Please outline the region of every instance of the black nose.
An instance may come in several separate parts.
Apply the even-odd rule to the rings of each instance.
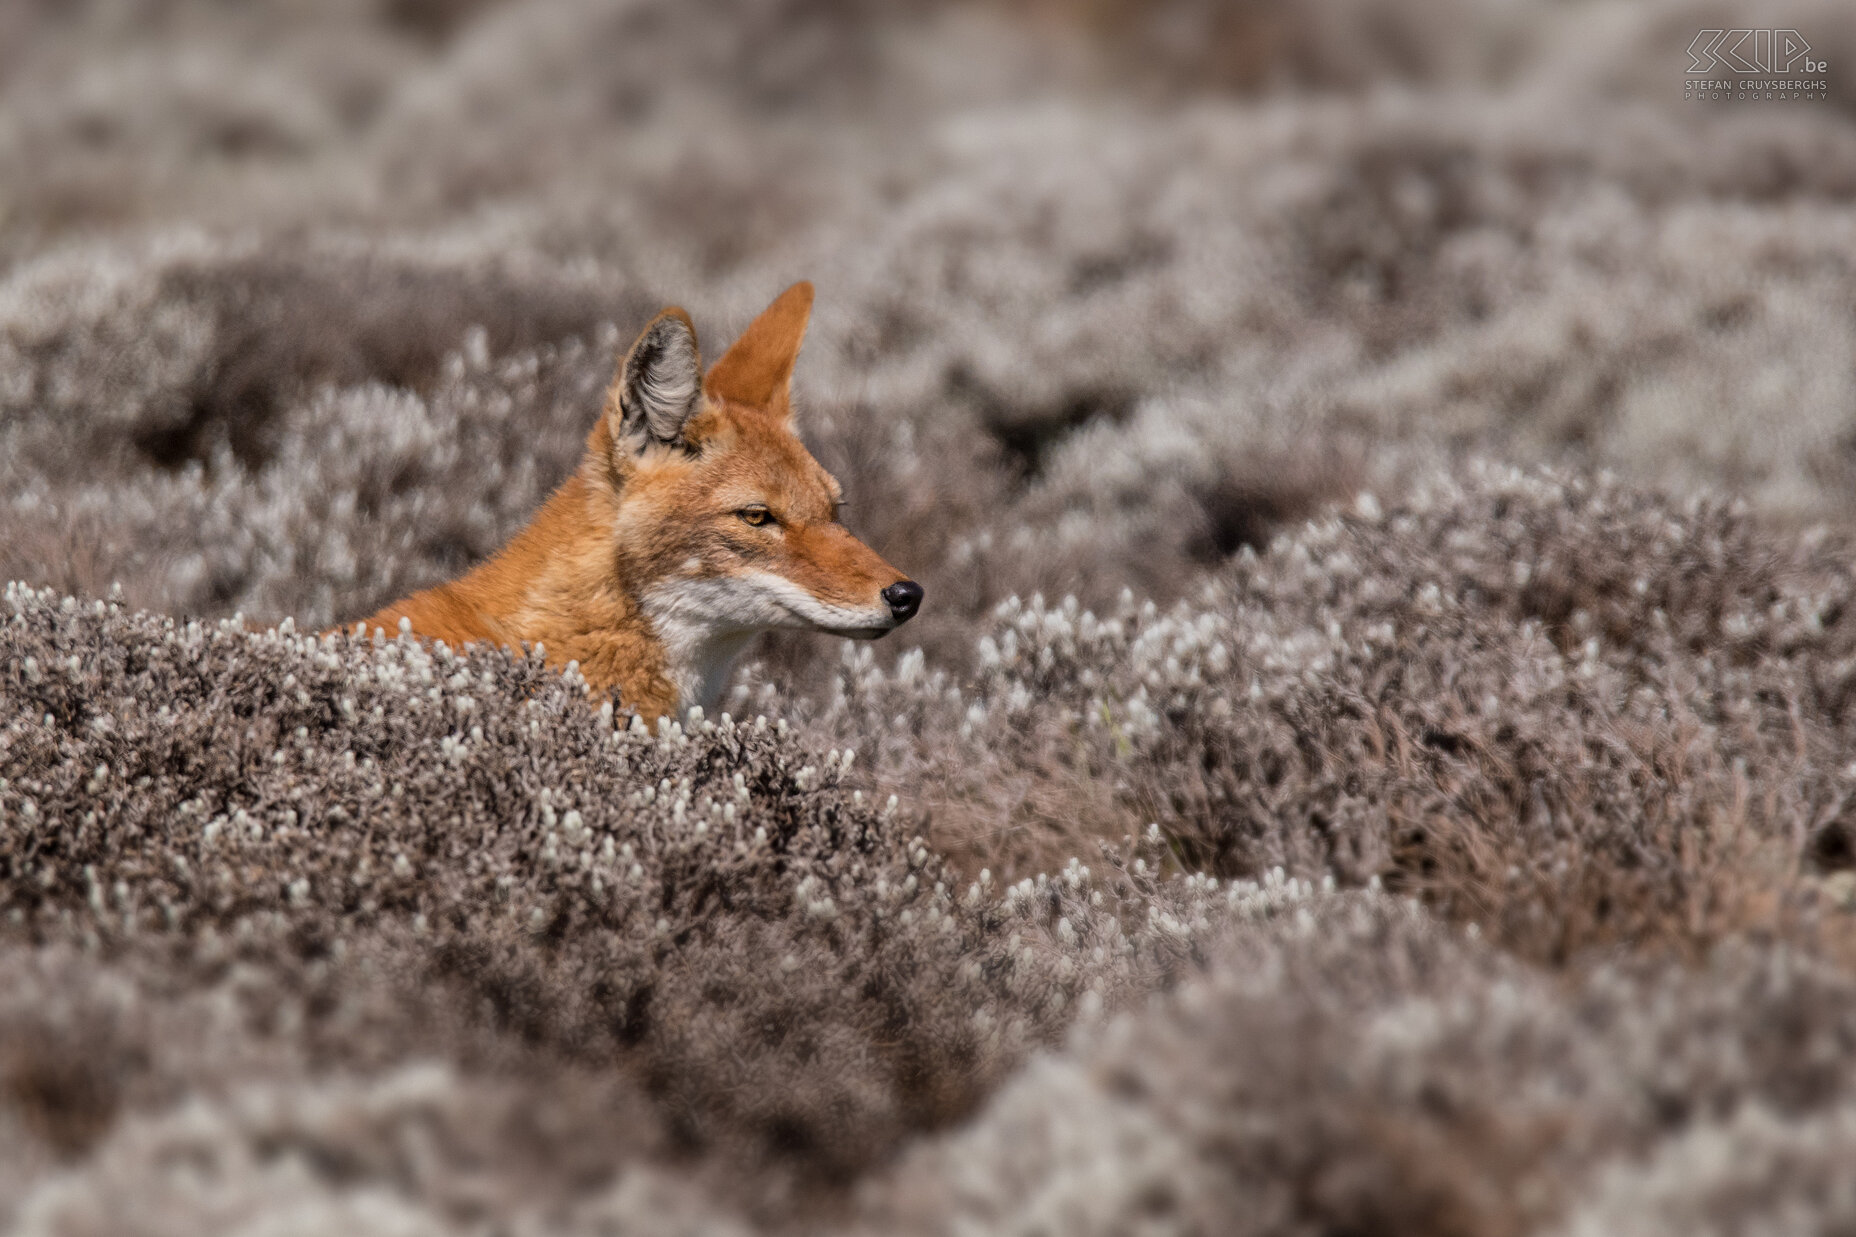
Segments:
[[[924,596],[924,589],[918,584],[909,580],[902,580],[882,590],[881,596],[891,610],[898,623],[906,621],[916,613]]]

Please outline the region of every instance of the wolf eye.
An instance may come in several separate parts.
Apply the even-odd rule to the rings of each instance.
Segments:
[[[767,507],[760,505],[754,505],[739,510],[735,513],[742,521],[752,526],[759,527],[773,522],[773,516]]]

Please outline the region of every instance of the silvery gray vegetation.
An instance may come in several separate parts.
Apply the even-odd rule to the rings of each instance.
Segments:
[[[1548,7],[1480,0],[1105,4],[396,0],[236,7],[183,0],[139,9],[29,2],[0,14],[0,577],[18,580],[0,603],[0,1218],[26,1233],[366,1232],[1813,1233],[1856,1225],[1856,814],[1856,573],[1853,569],[1856,42],[1838,4],[1795,0],[1771,12],[1832,62],[1833,99],[1800,107],[1684,104],[1681,48],[1722,13],[1695,0]],[[312,634],[457,571],[498,547],[574,464],[620,347],[667,302],[724,336],[798,277],[821,291],[798,381],[802,433],[847,488],[851,526],[931,590],[904,643],[769,642],[714,716],[647,733],[528,656]]]

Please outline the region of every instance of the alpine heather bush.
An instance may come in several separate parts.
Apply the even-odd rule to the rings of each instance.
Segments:
[[[249,611],[326,624],[455,571],[498,547],[574,465],[608,379],[616,336],[610,327],[595,332],[596,350],[575,336],[525,349],[511,347],[535,332],[554,340],[564,314],[581,314],[589,306],[568,286],[488,276],[475,294],[457,296],[449,274],[411,260],[325,253],[318,275],[297,283],[295,263],[275,256],[218,255],[208,264],[183,250],[106,292],[55,269],[23,283],[15,343],[24,379],[11,393],[0,435],[16,536],[0,552],[9,565],[60,563],[73,580],[107,576],[133,599],[186,613]],[[335,304],[373,303],[379,315],[341,316]],[[471,496],[463,505],[437,510],[431,504],[446,491]],[[116,334],[132,317],[149,324],[139,336]]]
[[[0,310],[11,382],[5,392],[12,430],[29,436],[21,444],[39,470],[55,471],[81,456],[101,457],[121,472],[207,461],[227,448],[246,468],[261,468],[274,452],[278,422],[323,387],[378,383],[429,393],[471,329],[482,334],[476,353],[549,345],[597,330],[601,309],[644,314],[655,298],[604,289],[594,278],[509,253],[467,273],[414,247],[384,249],[338,242],[302,249],[264,249],[250,242],[215,245],[193,237],[115,251],[102,263],[53,257],[16,272]]]
[[[817,97],[724,71],[755,46],[680,33],[715,16],[566,3],[486,12],[441,46],[394,44],[410,76],[372,108],[377,141],[338,141],[315,157],[371,184],[378,215],[305,192],[251,205],[241,227],[175,240],[163,220],[203,225],[206,214],[148,215],[150,240],[34,258],[0,272],[0,382],[10,495],[35,507],[6,547],[5,573],[95,595],[119,579],[133,602],[211,615],[278,604],[293,586],[201,581],[188,554],[143,551],[118,535],[102,498],[69,512],[35,478],[109,480],[108,499],[198,543],[223,539],[173,503],[205,504],[218,452],[275,488],[316,472],[274,460],[283,426],[316,410],[319,385],[403,387],[424,397],[474,324],[499,360],[633,326],[665,300],[688,302],[714,345],[776,286],[806,272],[828,292],[800,376],[808,433],[853,489],[853,517],[885,553],[938,584],[918,637],[939,658],[961,655],[969,623],[1011,592],[1072,593],[1101,609],[1125,586],[1164,604],[1190,591],[1196,569],[1357,487],[1398,493],[1413,449],[1441,440],[1500,454],[1605,462],[1687,492],[1722,483],[1782,512],[1836,514],[1849,491],[1842,290],[1856,244],[1842,203],[1856,177],[1856,138],[1834,108],[1703,118],[1617,87],[1503,89],[1473,106],[1419,92],[1214,99],[1136,110],[1094,96],[955,92],[869,28],[844,35],[884,65],[897,107],[852,106],[860,73],[830,78]],[[588,62],[639,65],[640,102],[577,87],[557,106],[536,77],[580,83]],[[451,156],[512,169],[500,185],[421,192],[411,182]],[[1588,60],[1589,40],[1543,40],[1520,81],[1558,82]],[[1687,10],[1609,14],[1624,57]],[[832,42],[761,38],[770,58],[803,66]],[[442,536],[414,573],[430,583],[458,566],[459,542]],[[244,37],[172,18],[230,58]],[[553,422],[509,383],[510,418]],[[1003,33],[976,56],[1009,59],[1022,44]],[[373,17],[357,10],[345,36],[366,46]],[[636,140],[605,141],[616,107]],[[929,25],[933,39],[959,40],[961,25]],[[610,361],[589,345],[586,381]],[[811,646],[784,647],[795,672]],[[547,432],[523,449],[548,458]],[[709,107],[728,122],[688,123]]]
[[[251,1082],[192,1097],[178,1108],[127,1116],[80,1169],[51,1177],[21,1201],[9,1230],[22,1233],[174,1235],[286,1225],[285,1232],[456,1233],[492,1214],[512,1232],[735,1234],[750,1231],[692,1185],[649,1162],[665,1148],[646,1106],[605,1077],[586,1072],[539,1088],[423,1064],[363,1075]]]
[[[1503,5],[1471,6],[1498,23],[1539,23],[1515,74],[1477,94],[1375,90],[1128,106],[1062,85],[1034,98],[929,74],[871,7],[843,6],[857,21],[828,36],[829,5],[781,26],[772,13],[726,22],[710,6],[552,4],[489,9],[438,47],[389,40],[404,70],[364,114],[363,133],[304,156],[302,193],[248,193],[241,228],[356,232],[384,253],[414,242],[453,272],[399,291],[392,280],[325,279],[326,250],[273,267],[250,331],[229,330],[226,345],[261,374],[291,374],[293,340],[337,322],[354,362],[310,379],[418,384],[478,319],[498,352],[632,321],[669,298],[731,324],[801,271],[827,290],[802,381],[811,405],[849,410],[950,446],[950,481],[992,453],[1010,472],[1040,473],[1067,434],[1088,423],[1124,424],[1150,398],[1180,391],[1241,415],[1258,402],[1287,411],[1317,435],[1362,431],[1378,458],[1414,436],[1617,463],[1661,483],[1701,488],[1721,480],[1786,510],[1840,510],[1848,489],[1835,447],[1850,405],[1834,330],[1853,247],[1845,202],[1856,177],[1856,134],[1836,107],[1703,110],[1606,76],[1611,65],[1665,64],[1670,29],[1705,27],[1708,5],[1603,5],[1529,19]],[[541,283],[566,283],[569,305],[535,314],[537,329],[514,339],[497,328],[501,259],[512,252],[551,255]],[[898,26],[1022,86],[1043,82],[1006,26],[972,39],[959,22]],[[198,203],[172,214],[151,203],[142,219],[153,236],[212,218]],[[236,59],[248,34],[213,35],[211,21],[174,17],[191,37]],[[355,46],[373,46],[371,14],[325,17]],[[603,273],[575,308],[571,272],[591,254]],[[424,338],[412,365],[391,342],[408,320]],[[371,208],[315,187],[360,181]],[[1354,30],[1341,4],[1312,28]],[[1218,457],[1242,457],[1245,439],[1211,442]],[[144,97],[128,90],[110,106],[134,112]],[[300,317],[263,310],[303,298]],[[129,313],[113,337],[141,339]],[[764,61],[772,86],[741,66]]]
[[[1848,973],[1780,953],[1728,949],[1701,968],[1602,968],[1570,986],[1557,983],[1383,895],[1319,895],[1231,940],[1205,975],[1149,1007],[1082,1030],[1063,1055],[1040,1058],[1009,1082],[975,1123],[919,1148],[876,1190],[871,1231],[1230,1234],[1341,1231],[1446,1234],[1533,1232],[1570,1209],[1572,1232],[1748,1231],[1794,1233],[1831,1231],[1850,1206],[1841,1177],[1851,1085],[1841,1060],[1856,1041]]]
[[[1623,1232],[1646,1234],[1802,1234],[1833,1231],[1856,1224],[1856,1194],[1840,1167],[1851,1153],[1856,1124],[1848,1100],[1802,1119],[1751,1103],[1723,1120],[1699,1125],[1660,1150],[1641,1172],[1615,1171],[1600,1176],[1592,1199],[1576,1207],[1562,1231],[1578,1235]]]
[[[1344,0],[1302,5],[1278,0],[1153,0],[1061,0],[1032,7],[1080,27],[1102,41],[1115,66],[1151,88],[1202,90],[1208,87],[1247,93],[1286,89],[1355,90],[1392,82],[1488,81],[1513,71],[1541,54],[1536,44],[1559,26],[1552,16],[1495,0],[1425,0],[1395,5],[1373,5]]]
[[[856,759],[848,749],[817,753],[765,718],[649,733],[585,702],[585,686],[528,658],[332,636],[256,635],[13,588],[7,595],[0,765],[0,930],[14,955],[70,947],[164,989],[156,1004],[233,1001],[247,1035],[282,1041],[315,1069],[376,1068],[432,1053],[487,1068],[509,1059],[542,1069],[609,1067],[637,1083],[678,1145],[716,1147],[813,1180],[840,1180],[882,1158],[905,1134],[962,1116],[1030,1046],[1051,1040],[1080,1007],[1112,1007],[1166,979],[1240,895],[1197,881],[1158,883],[1151,851],[1002,888],[989,876],[960,882],[895,813],[842,786]],[[74,1150],[99,1137],[120,1097],[202,1082],[189,1035],[176,1047],[55,1007],[38,1014],[53,1040],[127,1037],[126,1047],[94,1054],[99,1080],[68,1060],[22,1066],[46,1109],[62,1112],[65,1092],[97,1093],[90,1119],[50,1116]]]
[[[977,675],[965,683],[908,655],[889,670],[859,651],[819,719],[837,735],[881,735],[869,751],[878,781],[903,787],[937,845],[975,865],[1034,872],[1141,819],[1159,822],[1186,868],[1254,879],[1271,869],[1419,892],[1445,912],[1479,922],[1510,948],[1551,961],[1617,939],[1695,947],[1748,927],[1785,928],[1814,918],[1813,854],[1835,854],[1853,787],[1846,721],[1852,675],[1851,576],[1841,538],[1773,534],[1734,506],[1694,503],[1685,508],[1617,484],[1479,466],[1416,490],[1408,504],[1384,510],[1370,497],[1280,538],[1264,556],[1246,552],[1169,612],[1129,598],[1103,618],[1069,600],[1005,601],[979,642]]]
[[[123,7],[86,0],[53,4],[9,4],[0,39],[0,177],[8,186],[5,226],[0,227],[0,263],[27,257],[52,242],[154,218],[237,225],[255,203],[277,208],[308,197],[351,205],[368,191],[350,164],[329,155],[356,147],[391,92],[422,60],[417,43],[370,19],[381,6],[366,0],[337,0],[316,6],[165,4]]]

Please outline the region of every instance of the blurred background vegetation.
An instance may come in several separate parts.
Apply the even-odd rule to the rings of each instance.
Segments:
[[[0,473],[17,521],[0,572],[175,610],[335,621],[451,572],[500,543],[571,464],[612,350],[662,303],[690,307],[713,355],[771,293],[800,276],[819,281],[822,308],[799,376],[810,441],[853,491],[853,522],[893,560],[938,586],[918,638],[957,657],[972,619],[1012,592],[1171,598],[1224,556],[1361,487],[1388,493],[1471,454],[1607,468],[1677,492],[1744,496],[1781,519],[1847,519],[1856,490],[1855,95],[1833,67],[1856,52],[1856,22],[1828,0],[1766,5],[1760,21],[1798,29],[1833,66],[1828,99],[1700,103],[1682,98],[1694,33],[1740,19],[1717,0],[1234,0],[627,0],[331,0],[325,3],[13,3],[0,18]],[[496,413],[433,407],[473,328],[482,371],[539,366],[540,382],[492,376]],[[469,415],[488,416],[471,460],[431,448]],[[383,387],[406,393],[393,414],[353,411]]]

